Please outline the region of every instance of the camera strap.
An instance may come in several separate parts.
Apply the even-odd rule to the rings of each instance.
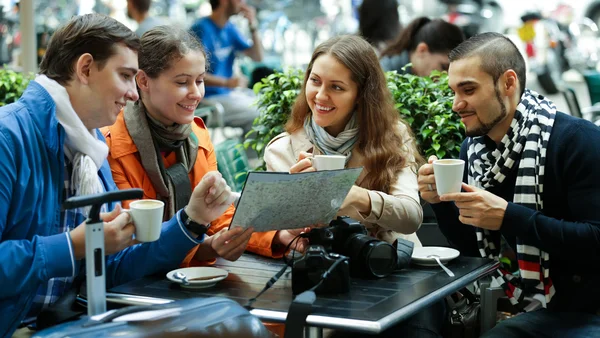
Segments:
[[[292,266],[293,260],[289,261],[286,259],[285,254],[290,248],[295,241],[304,236],[298,235],[289,243],[284,252],[283,259],[285,263],[285,266],[272,277],[270,279],[259,293],[254,297],[248,300],[248,301],[244,307],[249,310],[253,309],[252,308],[252,304],[265,292],[274,285],[285,272],[287,268]]]
[[[270,279],[266,284],[264,288],[254,297],[248,300],[248,301],[244,307],[249,310],[253,309],[252,308],[252,305],[258,298],[259,297],[276,283],[281,276],[282,276],[289,266],[290,265],[286,265],[272,277]]]

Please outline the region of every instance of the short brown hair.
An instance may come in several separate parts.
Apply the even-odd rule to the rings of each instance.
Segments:
[[[473,57],[479,57],[481,60],[481,69],[492,77],[495,85],[499,79],[507,70],[512,69],[517,75],[520,87],[520,95],[524,93],[526,82],[526,67],[524,58],[514,43],[507,37],[499,33],[491,32],[486,32],[474,36],[463,42],[450,52],[449,57],[450,63],[463,59]]]
[[[113,18],[103,15],[94,13],[75,17],[56,30],[52,37],[40,66],[40,73],[64,85],[72,78],[74,71],[74,63],[82,54],[89,53],[98,64],[99,68],[103,67],[108,59],[115,54],[115,44],[121,43],[137,52],[140,47],[139,38],[128,28]]]

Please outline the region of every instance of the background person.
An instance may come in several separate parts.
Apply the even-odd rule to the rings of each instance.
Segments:
[[[378,54],[380,53],[397,37],[401,30],[401,25],[399,17],[397,0],[364,0],[358,9],[359,29],[359,34],[373,46]]]
[[[412,67],[407,67],[408,72],[418,76],[429,76],[433,70],[443,71],[448,70],[448,53],[465,40],[464,34],[458,26],[449,23],[440,19],[430,19],[426,17],[419,17],[410,22],[400,33],[394,42],[389,45],[381,54],[380,64],[385,71],[395,70],[400,73],[405,72],[401,69],[411,62]]]
[[[242,52],[253,60],[258,62],[263,60],[263,47],[257,29],[256,10],[252,7],[247,5],[244,0],[210,0],[212,11],[210,16],[198,20],[189,28],[202,42],[208,53],[208,72],[205,77],[206,87],[206,104],[210,105],[217,102],[223,105],[225,126],[240,127],[246,132],[251,129],[253,121],[258,115],[258,111],[253,105],[256,98],[252,90],[248,89],[248,79],[242,76],[234,76],[233,65],[237,52]],[[240,13],[247,19],[252,38],[252,44],[248,43],[235,26],[230,21],[230,17]]]
[[[135,31],[136,35],[140,37],[147,31],[152,28],[161,25],[165,25],[167,24],[166,20],[152,16],[150,15],[149,11],[151,6],[152,0],[127,0],[127,16],[132,19],[138,23],[138,27]]]

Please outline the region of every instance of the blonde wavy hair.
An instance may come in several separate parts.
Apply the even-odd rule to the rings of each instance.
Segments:
[[[371,45],[359,36],[349,35],[345,35],[332,38],[321,44],[315,49],[305,74],[301,91],[294,104],[290,118],[285,127],[289,134],[303,128],[305,119],[311,112],[308,105],[305,92],[307,82],[311,73],[315,60],[322,55],[328,54],[332,56],[351,71],[353,80],[358,86],[357,106],[358,140],[354,149],[364,156],[365,160],[364,166],[368,173],[366,180],[366,188],[389,193],[391,185],[396,181],[396,177],[399,171],[408,166],[414,171],[423,160],[417,149],[410,127],[400,117],[394,106],[390,91],[388,90],[385,75],[381,67],[377,56]],[[407,128],[400,128],[401,122]]]

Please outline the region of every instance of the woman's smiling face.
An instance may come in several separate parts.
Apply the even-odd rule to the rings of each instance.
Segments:
[[[305,93],[308,105],[312,113],[312,117],[316,124],[323,128],[332,136],[337,136],[345,127],[355,109],[358,95],[358,86],[352,79],[352,74],[350,70],[330,54],[323,54],[314,61],[312,69],[306,84]]]

